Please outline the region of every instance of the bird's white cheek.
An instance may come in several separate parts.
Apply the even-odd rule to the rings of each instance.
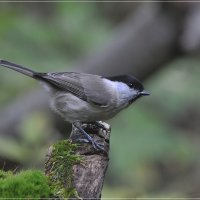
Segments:
[[[136,90],[132,89],[130,89],[130,94],[131,98],[134,98],[138,96],[138,92]]]
[[[115,84],[118,95],[118,106],[122,106],[126,105],[133,96],[134,94],[133,90],[129,88],[126,84],[120,82],[116,82]]]

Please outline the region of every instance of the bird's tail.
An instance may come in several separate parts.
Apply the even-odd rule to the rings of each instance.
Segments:
[[[23,74],[30,77],[35,78],[34,75],[37,74],[37,73],[29,69],[24,67],[8,61],[4,60],[0,60],[0,65],[11,69]]]

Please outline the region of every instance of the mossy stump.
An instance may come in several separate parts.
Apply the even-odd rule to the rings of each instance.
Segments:
[[[106,127],[103,129],[99,127],[94,124],[82,124],[82,126],[86,132],[90,134],[94,139],[95,141],[104,146],[105,152],[99,151],[94,149],[90,143],[80,142],[80,138],[84,142],[84,135],[77,130],[74,126],[72,129],[71,135],[69,140],[60,141],[50,147],[47,156],[45,167],[45,174],[49,177],[55,197],[63,198],[90,199],[100,199],[104,181],[109,159],[108,155],[109,151],[110,126],[104,123],[101,124]]]

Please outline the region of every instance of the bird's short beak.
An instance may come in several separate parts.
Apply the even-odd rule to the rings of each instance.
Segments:
[[[150,93],[144,90],[141,92],[139,93],[143,96],[147,96],[151,94]]]

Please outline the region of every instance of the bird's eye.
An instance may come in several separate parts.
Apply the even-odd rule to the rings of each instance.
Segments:
[[[132,85],[134,84],[130,83],[127,85],[132,88],[134,86]]]

